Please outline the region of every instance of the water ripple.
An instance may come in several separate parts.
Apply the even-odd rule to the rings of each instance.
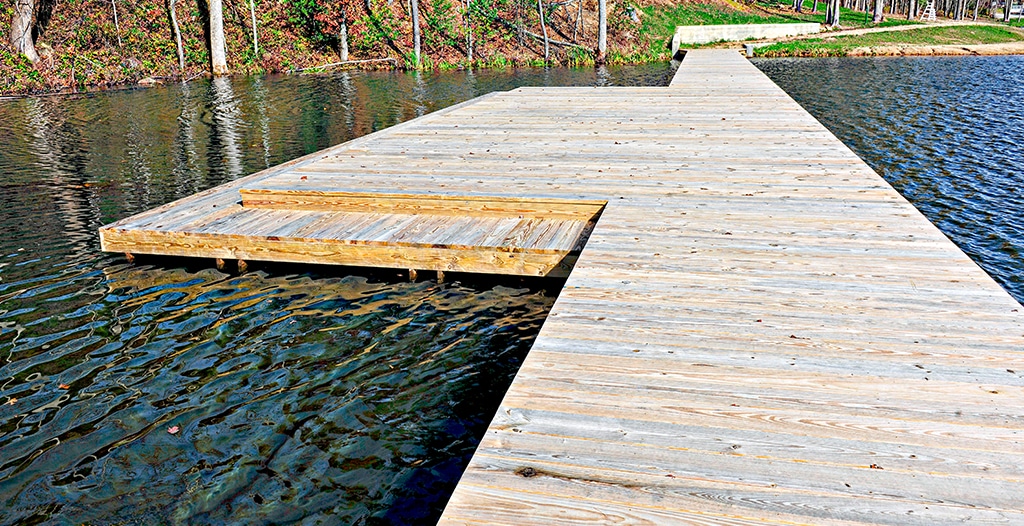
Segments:
[[[345,72],[331,75],[225,79],[74,97],[0,101],[0,225],[5,233],[0,238],[0,523],[273,524],[288,522],[354,524],[420,524],[435,521],[550,307],[559,284],[523,284],[509,279],[469,283],[395,282],[392,275],[346,275],[349,271],[278,267],[234,277],[196,264],[161,259],[159,266],[127,266],[121,257],[100,254],[96,231],[101,225],[247,174],[487,92],[522,85],[667,84],[671,66],[433,73]]]
[[[857,59],[761,60],[755,63],[879,173],[1019,301],[1024,302],[1024,109],[1024,56]]]

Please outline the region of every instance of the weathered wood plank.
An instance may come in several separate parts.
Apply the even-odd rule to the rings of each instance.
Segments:
[[[259,208],[377,213],[422,214],[455,215],[465,217],[524,217],[546,219],[574,219],[586,221],[596,216],[607,202],[582,200],[521,198],[505,196],[457,196],[437,194],[396,194],[300,189],[306,185],[298,184],[299,189],[289,190],[276,190],[257,188],[241,188],[242,207]]]
[[[963,521],[1024,524],[1024,309],[884,181],[791,99],[735,52],[690,52],[670,88],[527,88],[494,95],[314,155],[308,159],[128,220],[103,230],[104,247],[130,252],[134,242],[158,251],[229,258],[390,264],[414,252],[422,270],[466,270],[483,263],[512,272],[570,276],[444,514],[443,524],[573,524],[582,522],[732,524],[933,524]],[[596,222],[562,210],[608,202]],[[491,212],[521,198],[530,204],[511,215]],[[388,204],[359,198],[360,193],[399,195]],[[395,209],[426,214],[419,222],[391,215]],[[387,243],[408,248],[402,256],[374,250]],[[132,229],[145,231],[141,237],[117,237]],[[234,220],[248,236],[231,235]],[[248,194],[257,208],[240,206]]]

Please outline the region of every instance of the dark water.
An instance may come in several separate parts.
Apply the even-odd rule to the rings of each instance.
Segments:
[[[633,68],[427,74],[351,73],[320,77],[241,78],[85,96],[0,100],[0,524],[144,524],[173,523],[430,524],[436,519],[545,317],[561,284],[512,279],[408,283],[394,274],[335,268],[271,267],[237,277],[205,267],[209,263],[160,260],[129,267],[121,257],[100,254],[96,231],[102,224],[483,93],[525,85],[665,85],[672,72],[668,64]]]
[[[1024,56],[860,59],[789,59],[757,60],[757,65],[887,180],[1019,301],[1024,303]]]

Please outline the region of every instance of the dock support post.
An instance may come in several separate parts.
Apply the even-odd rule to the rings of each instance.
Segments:
[[[237,270],[239,274],[243,274],[247,272],[248,268],[248,264],[245,260],[241,259],[237,259]]]
[[[216,269],[220,271],[224,271],[225,269],[225,261],[221,258],[216,258],[215,261],[215,265]]]
[[[409,269],[408,273],[410,281],[414,282],[417,280],[418,274],[417,270],[415,269]]]
[[[134,264],[135,260],[135,256],[131,253],[127,251],[124,255],[129,264]]]
[[[439,284],[444,282],[444,271],[438,269],[437,274],[437,280]]]

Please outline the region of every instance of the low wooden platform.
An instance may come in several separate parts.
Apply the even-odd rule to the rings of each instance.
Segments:
[[[241,261],[271,261],[560,277],[568,276],[600,213],[605,201],[443,195],[263,189],[244,187],[223,187],[203,198],[190,199],[104,227],[100,232],[103,250],[130,254],[151,254],[230,259]]]
[[[530,88],[495,94],[418,119],[256,176],[231,186],[277,192],[339,192],[498,197],[607,202],[552,311],[444,512],[443,524],[875,524],[1024,523],[1024,309],[928,221],[810,115],[735,51],[690,51],[670,88]],[[188,201],[217,200],[218,190]],[[172,217],[174,205],[156,213]]]

